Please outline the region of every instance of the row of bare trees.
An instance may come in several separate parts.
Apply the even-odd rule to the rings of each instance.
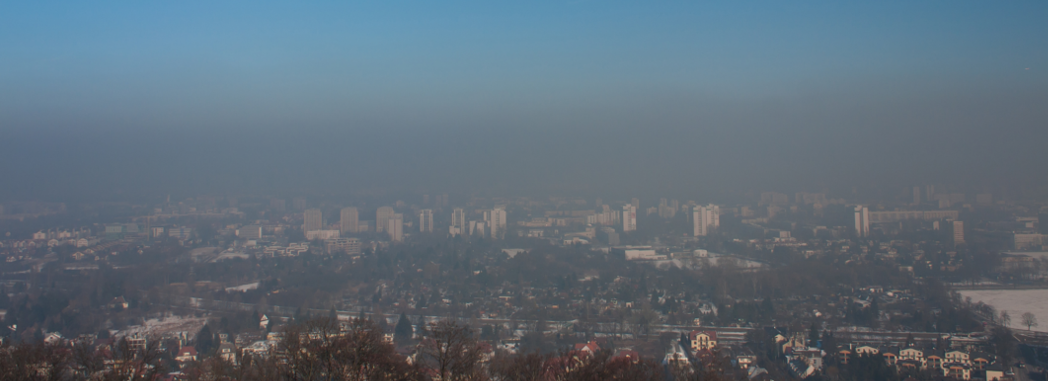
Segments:
[[[105,381],[114,380],[134,381],[143,380],[154,380],[166,371],[162,358],[159,341],[152,341],[141,347],[124,338],[101,348],[95,347],[91,343],[83,342],[72,345],[58,345],[39,342],[0,346],[0,379],[5,380],[30,381],[44,380],[51,381],[79,380]]]
[[[486,342],[478,340],[471,329],[451,321],[443,321],[430,328],[427,335],[409,353],[399,354],[393,345],[385,340],[383,330],[370,320],[357,319],[347,323],[322,317],[288,327],[277,347],[265,355],[241,355],[234,361],[226,361],[218,357],[205,358],[182,368],[182,378],[190,380],[212,381],[283,380],[297,381],[418,380],[465,381],[515,381],[532,380],[555,381],[624,380],[715,380],[731,378],[730,363],[726,368],[722,363],[666,368],[655,360],[617,356],[606,350],[590,353],[573,352],[513,354],[491,350]],[[177,368],[159,347],[160,340],[150,340],[145,348],[134,348],[127,340],[121,340],[109,347],[98,349],[86,344],[69,345],[20,344],[0,347],[0,380],[153,380]]]

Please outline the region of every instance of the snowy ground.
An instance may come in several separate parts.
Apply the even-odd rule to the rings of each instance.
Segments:
[[[226,291],[233,292],[237,291],[244,292],[251,290],[259,289],[260,282],[254,282],[252,283],[244,284],[239,286],[233,287],[229,287],[225,288]]]
[[[1048,332],[1048,290],[964,290],[959,292],[964,297],[971,297],[973,302],[981,301],[994,307],[998,312],[1004,310],[1008,311],[1011,318],[1010,327],[1018,329],[1027,329],[1022,323],[1021,315],[1026,312],[1032,312],[1036,317],[1040,326],[1032,328],[1035,331]]]
[[[189,337],[193,337],[206,324],[207,318],[172,316],[168,316],[163,318],[146,320],[143,325],[130,326],[114,335],[116,337],[134,336],[155,337],[175,337],[182,332],[186,333]]]

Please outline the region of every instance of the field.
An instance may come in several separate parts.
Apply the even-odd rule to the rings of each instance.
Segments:
[[[1026,312],[1032,312],[1037,318],[1041,326],[1032,328],[1036,331],[1048,332],[1048,290],[964,290],[959,293],[964,297],[971,297],[973,302],[981,301],[994,307],[999,311],[1005,310],[1009,312],[1011,319],[1010,327],[1018,329],[1027,329],[1022,323],[1021,315]]]

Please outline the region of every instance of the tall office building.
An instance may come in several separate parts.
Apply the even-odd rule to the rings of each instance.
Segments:
[[[452,217],[449,234],[454,235],[464,234],[467,228],[464,209],[460,208],[454,208],[452,213]]]
[[[934,200],[935,191],[934,190],[934,185],[926,185],[926,187],[925,200],[930,201]]]
[[[341,233],[355,233],[359,232],[358,228],[359,216],[357,208],[353,207],[347,207],[340,210],[340,219]]]
[[[869,212],[867,207],[861,205],[857,205],[854,209],[855,228],[858,237],[867,237],[869,234]]]
[[[622,216],[623,226],[623,232],[630,232],[636,230],[636,206],[632,204],[628,204],[623,206]],[[635,198],[634,201],[638,201]]]
[[[640,208],[639,198],[632,198],[630,203],[633,207],[635,211],[636,210]]]
[[[309,209],[304,212],[303,232],[318,230],[322,230],[323,224],[322,213],[320,209]]]
[[[387,206],[379,207],[376,213],[376,232],[381,232],[385,231],[386,227],[389,220],[395,213],[394,208]]]
[[[952,222],[952,226],[953,240],[955,245],[964,244],[964,229],[962,221],[956,220]]]
[[[389,235],[392,242],[401,242],[403,239],[403,215],[399,213],[395,213],[387,219],[386,231]]]
[[[918,205],[921,203],[921,194],[920,187],[916,186],[914,187],[913,188],[913,204]]]
[[[420,211],[419,220],[419,226],[420,232],[427,233],[433,233],[433,209],[424,209]]]

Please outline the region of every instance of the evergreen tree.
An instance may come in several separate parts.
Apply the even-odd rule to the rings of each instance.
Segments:
[[[0,309],[6,309],[10,308],[10,300],[5,286],[0,285]]]
[[[208,325],[205,324],[202,329],[198,333],[194,341],[196,350],[202,357],[211,352],[215,347],[214,335]]]
[[[394,334],[394,338],[396,342],[402,344],[408,342],[412,337],[413,328],[411,323],[407,317],[405,313],[402,312],[397,323],[395,327]]]
[[[822,349],[832,356],[837,354],[838,348],[838,344],[832,332],[824,332],[822,335]]]
[[[420,314],[416,320],[416,332],[419,338],[428,336],[428,334],[424,316]]]
[[[813,322],[810,327],[809,335],[808,339],[809,341],[809,346],[813,347],[817,346],[820,339],[820,334],[819,330],[817,326],[818,324],[817,322]]]
[[[876,297],[871,297],[871,301],[869,313],[871,327],[879,318],[879,306]]]
[[[763,301],[762,302],[762,311],[765,315],[766,316],[773,316],[775,311],[774,310],[774,306],[772,302],[770,297],[765,297]]]

